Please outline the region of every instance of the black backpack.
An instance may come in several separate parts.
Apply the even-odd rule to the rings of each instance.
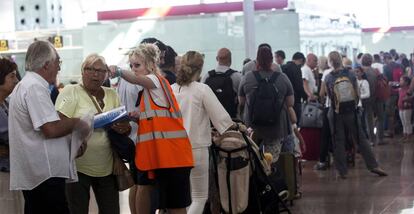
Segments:
[[[257,87],[253,93],[249,100],[249,114],[252,125],[259,126],[272,126],[276,125],[277,121],[279,120],[279,116],[282,109],[283,103],[279,101],[279,92],[274,84],[279,76],[280,76],[280,72],[274,72],[270,78],[262,78],[258,71],[252,71],[258,83]]]
[[[217,73],[214,69],[208,72],[209,76],[205,82],[212,90],[215,94],[220,102],[232,118],[237,118],[237,108],[238,104],[237,99],[237,94],[233,88],[233,82],[230,76],[237,71],[230,69],[223,73]]]

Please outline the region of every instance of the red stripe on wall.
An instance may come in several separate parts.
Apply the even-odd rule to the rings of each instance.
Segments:
[[[172,16],[195,15],[199,15],[200,13],[209,14],[224,12],[230,12],[243,11],[243,2],[225,2],[227,3],[204,4],[194,5],[172,6],[168,12],[165,16]],[[98,21],[111,20],[127,19],[131,19],[141,17],[152,8],[142,8],[138,9],[117,10],[113,11],[98,11]],[[254,2],[255,10],[282,9],[288,7],[288,0],[263,0]]]
[[[391,32],[408,31],[414,31],[414,26],[395,26],[397,27],[392,27],[387,30],[386,32]],[[379,32],[382,29],[380,28],[364,28],[363,27],[362,32],[371,33]]]

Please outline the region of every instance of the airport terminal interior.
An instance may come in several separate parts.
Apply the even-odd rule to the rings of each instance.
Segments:
[[[285,213],[302,214],[414,214],[414,17],[413,0],[126,0],[0,0],[0,214],[70,213],[75,214],[140,214],[144,213],[199,214],[256,214]]]

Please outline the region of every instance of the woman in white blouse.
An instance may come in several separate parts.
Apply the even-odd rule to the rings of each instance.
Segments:
[[[208,148],[211,144],[211,135],[210,120],[219,133],[221,134],[231,127],[234,123],[209,86],[202,83],[197,82],[200,78],[201,73],[204,61],[203,56],[199,53],[195,51],[189,51],[181,58],[181,67],[177,74],[177,83],[171,86],[182,112],[185,128],[189,136],[192,145],[195,167],[192,169],[190,178],[192,193],[192,203],[188,209],[188,214],[202,213],[208,197],[208,182],[209,177],[208,173],[209,167],[209,153]]]

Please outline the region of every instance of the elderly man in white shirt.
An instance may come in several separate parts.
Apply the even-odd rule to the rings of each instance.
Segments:
[[[306,64],[301,68],[302,72],[303,82],[304,89],[308,96],[308,100],[316,100],[316,98],[314,94],[317,93],[318,88],[317,88],[315,76],[313,72],[313,70],[317,67],[317,63],[318,61],[317,56],[311,53],[307,55]]]
[[[72,162],[70,155],[70,142],[66,136],[72,132],[75,127],[81,126],[85,132],[89,132],[90,128],[78,118],[70,119],[62,119],[56,111],[50,97],[48,86],[54,83],[61,64],[60,58],[51,43],[44,41],[36,41],[30,45],[27,52],[25,65],[27,73],[22,80],[15,88],[11,95],[9,110],[9,129],[11,177],[10,190],[22,190],[25,200],[25,213],[58,213],[62,214],[69,213],[65,195],[65,180],[71,177]]]

